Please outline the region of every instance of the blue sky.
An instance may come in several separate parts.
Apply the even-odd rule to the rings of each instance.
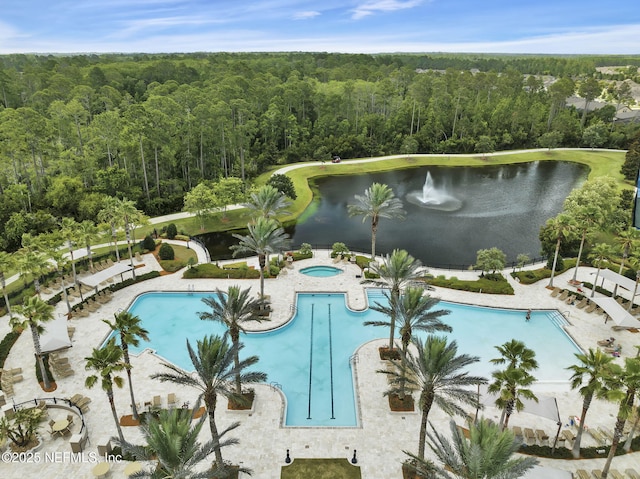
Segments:
[[[168,52],[223,51],[315,51],[365,53],[392,52],[472,52],[582,54],[640,54],[640,11],[637,0],[617,0],[610,3],[597,0],[328,0],[321,1],[283,0],[25,0],[18,1],[2,0],[0,12],[0,53]]]

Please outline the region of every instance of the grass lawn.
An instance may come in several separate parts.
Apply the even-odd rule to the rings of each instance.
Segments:
[[[172,247],[174,251],[174,260],[159,260],[160,265],[165,271],[170,272],[174,272],[185,267],[188,263],[190,258],[193,258],[194,264],[197,263],[197,255],[193,249],[189,249],[184,246],[172,244]]]
[[[281,467],[281,479],[359,479],[362,477],[360,467],[352,465],[347,459],[295,459],[290,465]]]

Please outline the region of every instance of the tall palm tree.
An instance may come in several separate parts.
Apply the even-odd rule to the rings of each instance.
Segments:
[[[4,300],[5,305],[10,318],[12,317],[12,312],[11,308],[10,303],[6,289],[6,281],[5,274],[13,268],[15,267],[15,260],[13,256],[4,251],[0,251],[0,285],[2,289]]]
[[[537,402],[537,397],[528,387],[535,383],[536,378],[528,372],[520,368],[515,368],[507,367],[506,369],[492,372],[493,382],[489,384],[488,393],[499,394],[495,402],[497,407],[504,410],[504,420],[501,424],[503,430],[507,428],[510,417],[514,411],[521,411],[525,408],[521,398],[533,400]]]
[[[210,297],[202,298],[202,300],[212,311],[198,312],[200,319],[205,320],[217,321],[223,324],[228,330],[234,348],[235,390],[237,395],[242,395],[241,382],[239,353],[240,345],[240,332],[246,332],[243,325],[251,321],[260,322],[269,318],[260,317],[257,313],[259,308],[263,303],[261,300],[257,300],[250,297],[250,288],[241,290],[239,286],[230,286],[226,293],[217,288],[215,292],[215,297]]]
[[[597,272],[594,281],[592,291],[590,296],[593,297],[594,296],[600,271],[605,264],[610,260],[614,253],[612,248],[609,244],[605,243],[599,243],[594,246],[589,256],[593,262],[597,265]]]
[[[72,267],[74,285],[78,284],[76,266],[74,255],[74,250],[76,243],[78,240],[77,234],[78,228],[78,223],[73,218],[67,217],[62,217],[59,223],[60,227],[60,231],[67,244],[70,259]]]
[[[117,374],[127,367],[122,360],[123,354],[122,350],[115,342],[115,338],[111,337],[108,341],[102,348],[93,348],[92,355],[85,358],[86,362],[85,369],[95,371],[96,374],[88,375],[85,381],[86,388],[93,388],[100,380],[100,386],[107,396],[120,441],[124,443],[124,438],[114,400],[113,387],[123,388],[123,379]]]
[[[140,318],[127,311],[123,311],[114,315],[114,321],[102,320],[110,327],[112,331],[117,331],[120,339],[120,346],[123,352],[123,359],[128,379],[128,384],[131,398],[132,412],[133,419],[139,420],[132,382],[131,367],[129,352],[129,345],[136,347],[139,345],[140,340],[149,341],[148,331],[142,327]]]
[[[90,271],[94,273],[93,257],[91,247],[91,243],[99,238],[100,238],[99,229],[93,222],[89,220],[85,220],[78,224],[77,233],[77,237],[79,242],[83,244],[86,248],[89,264]]]
[[[108,225],[112,240],[114,244],[116,257],[116,261],[119,262],[120,258],[117,242],[117,226],[120,219],[118,212],[118,207],[119,203],[118,199],[110,196],[107,196],[104,201],[104,207],[98,213],[98,221]]]
[[[401,296],[399,300],[392,299],[385,291],[385,295],[389,301],[389,305],[374,304],[371,309],[382,313],[390,318],[395,317],[399,326],[402,348],[402,358],[406,357],[409,345],[415,331],[429,332],[440,331],[451,332],[453,328],[440,321],[441,317],[449,314],[451,310],[441,310],[431,311],[438,304],[440,300],[424,294],[424,289],[415,287],[408,287]],[[382,321],[368,321],[363,324],[367,325],[390,327],[390,320]],[[405,393],[405,367],[401,369],[403,375],[400,386],[400,399],[404,399]]]
[[[476,422],[469,425],[468,438],[463,430],[456,425],[455,421],[450,421],[450,440],[444,433],[440,432],[430,423],[432,433],[428,434],[429,446],[443,466],[439,466],[429,461],[422,460],[413,455],[408,453],[414,459],[417,472],[426,476],[433,473],[437,478],[449,479],[453,476],[460,479],[515,479],[523,476],[525,472],[538,463],[537,459],[533,457],[514,457],[522,443],[508,430],[501,430],[499,426],[484,418]]]
[[[214,452],[214,445],[212,440],[202,444],[198,441],[198,436],[207,417],[203,414],[192,427],[192,422],[199,407],[198,403],[193,410],[178,408],[160,411],[159,417],[147,416],[147,421],[139,426],[146,445],[142,446],[124,442],[115,441],[124,451],[135,456],[139,460],[154,461],[154,466],[149,470],[144,470],[132,477],[155,479],[178,478],[187,478],[191,479],[215,477],[210,469],[202,470],[194,470]],[[235,444],[237,441],[232,440],[223,445]]]
[[[417,458],[424,459],[425,446],[428,416],[433,404],[437,405],[446,413],[451,415],[455,414],[464,415],[464,411],[458,403],[474,407],[478,407],[478,397],[471,387],[486,383],[486,379],[482,377],[469,375],[464,369],[474,363],[479,361],[479,357],[457,354],[458,349],[456,340],[448,343],[446,337],[438,337],[429,335],[423,343],[415,338],[411,341],[417,351],[417,356],[409,351],[403,361],[399,371],[388,371],[392,379],[392,387],[385,394],[397,394],[399,389],[393,385],[399,384],[404,376],[409,387],[420,391],[421,424]]]
[[[260,270],[260,294],[262,299],[264,296],[264,270],[267,265],[267,255],[281,251],[288,248],[289,244],[289,237],[273,218],[260,217],[254,222],[247,225],[249,235],[232,234],[234,237],[240,240],[240,243],[231,247],[234,256],[240,253],[254,253],[258,255]]]
[[[577,276],[580,263],[585,244],[590,235],[598,225],[602,223],[603,220],[602,209],[599,205],[589,203],[584,205],[574,206],[570,213],[576,218],[577,230],[581,239],[575,268],[572,279],[574,283],[577,282]]]
[[[573,445],[572,453],[575,459],[580,458],[580,446],[587,412],[594,397],[599,398],[604,398],[606,389],[604,380],[613,361],[613,356],[604,353],[599,349],[589,349],[586,354],[576,353],[575,356],[579,362],[566,368],[573,372],[571,379],[571,389],[579,389],[580,394],[583,398],[582,410],[576,438]]]
[[[552,236],[556,243],[553,264],[550,279],[548,286],[551,288],[553,287],[553,280],[555,275],[555,271],[560,248],[562,242],[572,238],[575,233],[577,226],[575,219],[570,215],[566,213],[560,213],[554,218],[549,219],[545,225],[550,228]]]
[[[32,296],[25,300],[22,305],[14,307],[15,316],[10,319],[10,326],[14,330],[30,328],[36,357],[43,381],[44,389],[48,390],[52,387],[45,367],[40,342],[40,336],[45,330],[44,324],[54,319],[54,307],[45,302],[38,296]]]
[[[219,395],[229,398],[236,398],[234,389],[230,387],[236,374],[236,369],[233,364],[235,354],[234,347],[230,347],[226,336],[207,336],[197,342],[195,350],[187,339],[187,347],[191,361],[195,370],[195,374],[191,374],[171,364],[163,365],[172,372],[152,374],[152,378],[194,388],[200,390],[199,400],[203,400],[207,410],[214,451],[218,467],[224,464],[221,451],[223,445],[220,440],[223,434],[236,428],[241,424],[235,421],[221,434],[218,430],[215,415],[218,397]],[[245,372],[241,374],[241,383],[252,383],[264,381],[264,374],[257,372]],[[241,361],[238,369],[242,371],[258,362],[258,356],[251,356]]]
[[[274,218],[279,215],[289,214],[285,209],[290,206],[291,202],[286,196],[277,189],[270,185],[263,185],[258,189],[250,193],[248,201],[243,206],[247,208],[252,212],[254,217]]]
[[[38,236],[38,242],[44,255],[53,266],[61,281],[63,295],[67,308],[67,313],[70,314],[72,310],[65,283],[64,274],[64,269],[69,263],[61,247],[64,241],[59,231],[42,234]]]
[[[43,254],[41,242],[39,239],[33,237],[29,234],[23,234],[22,241],[23,248],[19,252],[17,259],[17,266],[26,288],[28,278],[34,281],[34,288],[37,295],[40,295],[40,279],[51,267],[46,256]]]
[[[619,406],[614,429],[612,443],[604,466],[602,470],[602,479],[606,479],[614,456],[622,436],[625,423],[632,411],[634,401],[636,394],[640,388],[640,358],[637,357],[633,358],[625,358],[624,367],[614,363],[611,366],[610,373],[605,380],[608,388],[607,397],[610,401],[618,402]]]
[[[634,228],[629,228],[629,229],[619,232],[616,241],[622,254],[622,259],[620,263],[619,274],[622,274],[627,259],[632,251],[637,245],[640,238],[638,231]],[[613,293],[613,297],[617,296],[618,283],[616,282]]]
[[[390,289],[390,299],[397,304],[401,293],[402,289],[421,279],[424,275],[421,262],[412,257],[406,250],[399,250],[395,249],[391,255],[386,255],[383,259],[381,263],[372,265],[371,271],[380,278],[367,280],[368,283],[372,283]],[[393,350],[394,346],[395,324],[396,318],[394,313],[390,317],[389,349]]]
[[[116,211],[122,223],[125,233],[130,264],[132,271],[132,275],[134,280],[136,279],[135,268],[133,262],[133,257],[131,244],[132,238],[131,231],[132,225],[141,214],[141,213],[135,206],[134,202],[125,198],[121,199],[117,199]]]
[[[372,232],[371,249],[371,259],[375,262],[376,254],[375,256],[376,236],[380,218],[404,218],[405,214],[401,200],[395,197],[393,190],[387,185],[374,182],[369,188],[365,190],[364,195],[353,195],[357,203],[347,205],[348,214],[351,216],[363,216],[363,223],[367,218],[371,218],[371,228]]]

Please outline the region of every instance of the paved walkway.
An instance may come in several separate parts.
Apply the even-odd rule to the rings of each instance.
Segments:
[[[258,385],[255,407],[251,413],[225,411],[223,399],[217,413],[220,429],[239,419],[241,426],[232,435],[240,439],[240,445],[224,449],[224,458],[252,469],[256,478],[278,478],[288,448],[292,458],[323,457],[351,458],[355,448],[364,478],[401,477],[400,466],[405,457],[401,450],[416,451],[420,416],[416,413],[391,413],[382,395],[386,387],[386,379],[374,371],[383,367],[376,349],[386,342],[382,339],[361,345],[354,366],[360,414],[360,428],[328,428],[282,427],[284,402],[281,393],[268,385]],[[106,396],[99,388],[85,389],[84,359],[109,336],[109,328],[100,319],[111,319],[114,313],[129,306],[137,295],[150,290],[209,291],[235,284],[258,291],[259,280],[183,280],[179,272],[134,285],[114,293],[114,299],[86,318],[73,319],[68,322],[76,329],[72,347],[64,353],[75,371],[75,375],[58,380],[56,392],[44,394],[35,381],[32,342],[29,334],[22,334],[8,358],[5,368],[23,367],[24,380],[15,385],[16,395],[11,399],[20,402],[37,397],[70,397],[78,392],[91,398],[90,409],[85,416],[91,441],[85,451],[94,453],[102,439],[114,435],[115,429]],[[434,295],[447,300],[487,306],[500,306],[520,309],[555,308],[567,315],[572,325],[566,329],[583,348],[595,347],[595,340],[612,335],[610,324],[605,324],[602,316],[587,313],[551,297],[545,281],[528,287],[511,280],[516,295],[504,296],[473,293],[436,288]],[[265,280],[265,293],[271,296],[274,311],[268,328],[291,320],[296,291],[341,291],[346,293],[349,306],[354,309],[367,308],[363,286],[356,277],[357,266],[341,263],[345,273],[329,280],[302,275],[298,270],[308,265],[334,264],[326,250],[317,250],[313,259],[297,262],[278,278]],[[85,456],[87,462],[75,463],[67,456],[46,456],[46,463],[44,454],[70,452],[68,437],[52,439],[44,432],[43,463],[2,465],[2,478],[47,477],[89,477],[94,463],[91,456]],[[196,391],[150,380],[149,375],[163,370],[161,358],[148,350],[133,358],[133,376],[137,402],[143,403],[160,394],[165,405],[168,393],[176,392],[179,404],[196,401]],[[565,384],[537,386],[536,392],[556,395],[563,420],[580,412],[580,397]],[[616,406],[602,401],[594,401],[588,417],[588,426],[613,426]],[[601,468],[605,459],[570,461],[543,459],[541,464],[570,471]],[[556,428],[550,421],[520,412],[512,417],[511,425],[545,429],[550,435]],[[615,336],[623,346],[623,354],[635,353],[636,334],[616,331]],[[638,466],[640,459],[637,453],[614,458],[613,467],[619,470]],[[116,407],[121,415],[130,413],[128,389],[115,390]],[[139,273],[160,269],[152,254],[145,254],[135,270]],[[440,429],[447,427],[448,416],[435,407],[429,418]],[[478,273],[431,270],[432,274],[474,278]],[[128,440],[136,443],[141,437],[137,428],[126,427],[123,432]],[[572,271],[555,278],[556,286],[567,287]],[[111,464],[112,477],[122,477],[125,463]],[[483,414],[498,421],[500,412],[490,406]],[[588,280],[593,269],[580,268],[579,279]],[[0,335],[7,332],[7,317],[0,319]],[[55,315],[64,314],[64,302],[56,306]],[[586,446],[595,444],[587,433],[583,439]],[[63,414],[52,409],[49,415],[55,419]],[[248,258],[249,265],[257,266],[257,258]],[[206,440],[209,432],[206,426],[201,437]]]

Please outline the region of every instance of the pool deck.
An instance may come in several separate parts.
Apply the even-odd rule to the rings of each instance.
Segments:
[[[257,397],[253,412],[230,412],[225,409],[223,399],[217,411],[218,427],[222,429],[237,419],[242,424],[232,435],[240,439],[241,444],[222,450],[225,459],[252,469],[254,478],[278,479],[288,448],[292,458],[352,457],[355,449],[363,478],[402,477],[401,464],[405,457],[403,450],[417,451],[419,413],[391,413],[382,394],[386,388],[386,378],[374,371],[383,367],[376,349],[386,341],[381,339],[363,345],[358,351],[355,364],[361,428],[286,428],[281,426],[283,403],[280,391],[266,384],[256,386]],[[31,334],[22,334],[7,359],[5,369],[22,367],[24,380],[15,384],[14,402],[47,397],[69,398],[78,392],[91,398],[90,409],[85,415],[90,441],[84,452],[96,452],[98,443],[116,433],[106,395],[99,387],[85,389],[84,358],[109,335],[109,328],[100,319],[112,319],[114,313],[128,307],[136,296],[147,291],[211,291],[237,284],[244,288],[250,287],[257,295],[259,280],[183,280],[179,272],[133,285],[115,293],[113,299],[88,317],[71,319],[68,323],[75,328],[72,348],[61,354],[67,357],[76,374],[58,380],[56,392],[44,393],[35,381]],[[347,262],[335,263],[326,250],[316,250],[313,258],[295,263],[277,278],[265,280],[265,293],[269,295],[273,309],[270,322],[260,324],[256,329],[276,328],[292,318],[296,292],[346,292],[348,306],[355,310],[366,309],[367,301],[358,267]],[[566,330],[583,349],[595,348],[597,340],[612,336],[623,346],[620,363],[626,355],[635,355],[640,336],[627,331],[612,331],[601,315],[589,313],[551,297],[546,280],[530,286],[518,284],[505,272],[515,291],[513,296],[491,295],[436,288],[432,295],[444,300],[477,305],[521,309],[524,316],[527,309],[557,309],[568,317],[571,324]],[[65,456],[44,456],[45,453],[70,452],[69,437],[52,439],[43,429],[42,463],[18,463],[0,466],[2,477],[7,479],[31,477],[89,477],[96,462],[75,462]],[[178,404],[195,403],[196,391],[150,380],[149,375],[163,370],[162,359],[148,351],[132,358],[132,373],[137,402],[143,404],[160,394],[166,408],[167,393],[176,392]],[[567,424],[569,415],[580,415],[581,398],[565,384],[538,384],[534,389],[538,394],[556,396],[563,424]],[[612,430],[618,405],[594,400],[587,416],[587,425],[592,428],[602,425]],[[516,413],[511,417],[510,425],[544,430],[552,437],[557,429],[554,422],[524,413]],[[578,469],[602,469],[603,458],[574,461],[542,459],[541,465],[574,472]],[[312,265],[328,265],[342,267],[345,273],[332,277],[311,277],[299,273],[299,269]],[[115,391],[115,401],[119,415],[131,414],[128,387]],[[640,453],[615,457],[612,467],[621,470],[640,465]],[[137,274],[160,269],[152,254],[146,254],[137,265]],[[430,268],[429,272],[435,275],[455,276],[461,279],[477,277],[477,273],[466,271],[445,271]],[[435,406],[428,417],[438,428],[447,427],[448,417]],[[574,275],[572,270],[556,277],[554,282],[557,287],[572,289],[567,282]],[[131,442],[140,442],[141,435],[136,427],[123,427],[124,435]],[[113,462],[111,466],[111,477],[124,477],[125,463]],[[592,268],[580,267],[577,279],[592,280]],[[497,421],[501,411],[489,406],[483,414]],[[0,322],[0,334],[3,338],[9,329],[6,315]],[[585,432],[582,445],[595,445],[593,438]],[[62,301],[55,308],[56,317],[66,311]],[[51,418],[63,417],[62,411],[49,410]],[[205,441],[210,435],[206,424],[201,436]],[[249,264],[257,265],[257,258],[248,258]]]

